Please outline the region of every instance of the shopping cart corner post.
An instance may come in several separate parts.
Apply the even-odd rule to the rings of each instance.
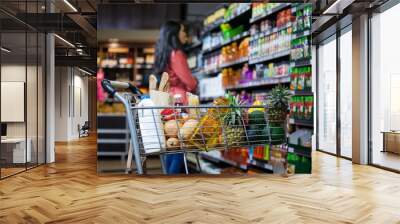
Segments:
[[[139,145],[136,128],[134,121],[133,116],[132,110],[129,101],[120,94],[117,91],[114,96],[121,102],[122,102],[126,110],[126,116],[128,123],[130,133],[131,137],[131,141],[132,149],[135,161],[137,172],[140,175],[144,174],[143,173],[143,169],[140,156]]]

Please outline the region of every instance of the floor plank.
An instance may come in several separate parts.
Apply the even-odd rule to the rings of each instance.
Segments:
[[[96,171],[96,139],[86,138],[80,141],[65,144],[57,144],[56,153],[56,163],[40,167],[0,181],[0,223],[400,223],[400,175],[368,166],[353,165],[350,161],[336,158],[316,151],[313,155],[313,173],[309,175],[296,175],[289,178],[270,175],[210,177],[142,177],[117,175],[97,176]]]

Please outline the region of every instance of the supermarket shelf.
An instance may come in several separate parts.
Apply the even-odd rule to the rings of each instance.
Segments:
[[[246,7],[243,11],[238,14],[237,15],[226,18],[225,18],[223,23],[228,23],[242,16],[251,11],[251,6],[249,3],[248,7]]]
[[[220,44],[215,46],[214,46],[210,48],[208,48],[202,51],[203,54],[208,54],[215,51],[220,49],[222,46],[222,44]]]
[[[280,11],[284,9],[289,6],[291,5],[288,3],[283,3],[283,4],[263,13],[263,14],[260,15],[256,17],[250,19],[250,24],[257,22],[263,19]]]
[[[218,45],[207,49],[205,50],[203,50],[203,54],[207,54],[215,51],[218,50],[223,47],[231,43],[242,39],[246,37],[250,36],[250,35],[249,31],[245,31],[245,32],[230,39],[225,41]]]
[[[215,69],[202,71],[202,74],[206,76],[215,74],[220,72],[221,69],[219,68],[217,68]]]
[[[293,6],[292,7],[292,13],[296,12],[296,11],[304,9],[307,5],[309,3],[299,3],[301,4],[297,4]]]
[[[290,124],[301,126],[308,127],[313,127],[314,125],[313,126],[313,121],[300,120],[296,120],[292,118],[289,121]]]
[[[249,163],[254,166],[260,168],[270,170],[272,171],[273,170],[273,166],[266,161],[262,162],[258,160],[251,160]]]
[[[221,162],[228,164],[235,167],[239,168],[243,170],[247,170],[247,165],[240,164],[239,162],[234,161],[226,159],[221,156],[216,154],[217,153],[212,153],[215,155],[213,155],[209,153],[205,153],[203,152],[199,154],[201,157],[212,162],[218,163]],[[218,152],[217,150],[216,152]]]
[[[222,47],[231,43],[242,39],[246,37],[250,36],[250,35],[249,31],[247,31],[243,32],[243,33],[232,38],[228,40],[223,42],[221,46]]]
[[[285,76],[279,77],[270,78],[262,80],[252,81],[244,84],[240,84],[238,85],[225,88],[227,90],[236,90],[252,88],[260,87],[264,86],[280,84],[285,83],[290,83],[290,76],[286,75]]]
[[[314,96],[314,93],[310,91],[300,91],[294,90],[296,91],[290,91],[292,95],[305,96]]]
[[[200,165],[202,173],[211,174],[221,174],[221,169],[208,162],[204,160],[199,158]],[[197,161],[195,155],[195,153],[188,153],[186,156],[188,163],[188,165],[192,164],[194,166],[192,166],[195,170],[199,171],[197,166]]]
[[[311,147],[307,152],[300,150],[297,149],[292,147],[289,147],[288,150],[288,152],[294,153],[294,154],[302,156],[311,158]]]
[[[270,35],[286,29],[292,26],[294,24],[290,23],[289,23],[284,26],[280,27],[276,27],[269,31],[267,31],[261,32],[253,36],[256,38],[257,38]]]
[[[232,62],[226,63],[220,65],[220,69],[223,69],[224,68],[238,65],[248,62],[248,57],[243,57],[245,58],[242,58],[238,60]]]
[[[202,35],[206,35],[205,34],[213,31],[218,29],[220,26],[220,25],[224,23],[224,19],[220,18],[222,19],[220,19],[212,24],[213,25],[209,25],[206,27],[205,28]]]
[[[230,17],[225,19],[220,19],[212,24],[213,25],[208,25],[204,30],[203,35],[207,33],[211,32],[218,29],[221,24],[231,22],[231,21],[236,19],[244,15],[251,10],[251,6],[249,5],[247,9],[243,10],[240,14],[233,16]]]
[[[292,34],[292,40],[295,39],[302,37],[311,35],[311,34],[310,30],[305,30],[307,31],[303,31],[298,33]]]
[[[250,65],[255,64],[262,63],[277,59],[283,57],[289,56],[290,54],[290,48],[289,50],[285,50],[271,55],[269,55],[253,58],[250,59],[249,62]]]
[[[186,47],[185,50],[189,51],[197,48],[201,46],[202,46],[202,42],[200,41],[195,43],[194,43]]]
[[[311,60],[309,59],[301,59],[293,61],[290,63],[290,67],[296,67],[311,66]]]

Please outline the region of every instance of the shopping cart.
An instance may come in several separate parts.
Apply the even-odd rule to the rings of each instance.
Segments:
[[[236,148],[242,148],[268,144],[275,145],[286,143],[285,114],[269,114],[266,106],[233,106],[225,105],[217,106],[213,105],[187,106],[142,106],[138,97],[142,93],[132,84],[114,81],[103,80],[102,85],[108,94],[122,102],[126,110],[126,114],[131,140],[128,155],[126,171],[132,172],[132,162],[134,157],[137,174],[144,174],[144,164],[148,156],[159,156],[162,170],[166,174],[165,160],[164,156],[170,154],[183,153],[186,174],[188,174],[187,153],[195,153],[197,166],[201,172],[201,166],[199,160],[199,153],[212,150],[228,150]],[[131,94],[117,92],[116,89],[131,89]]]

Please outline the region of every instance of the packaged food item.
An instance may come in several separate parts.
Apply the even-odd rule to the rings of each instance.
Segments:
[[[188,106],[192,106],[194,107],[199,106],[200,102],[199,97],[197,95],[187,92]],[[198,118],[200,116],[200,112],[198,108],[189,108],[188,113],[189,111],[189,117],[194,118]]]
[[[298,74],[298,68],[292,68],[291,77],[290,86],[290,90],[296,90],[297,86]]]
[[[297,90],[302,91],[305,89],[305,77],[304,68],[298,68],[299,73],[298,75],[297,86]]]

